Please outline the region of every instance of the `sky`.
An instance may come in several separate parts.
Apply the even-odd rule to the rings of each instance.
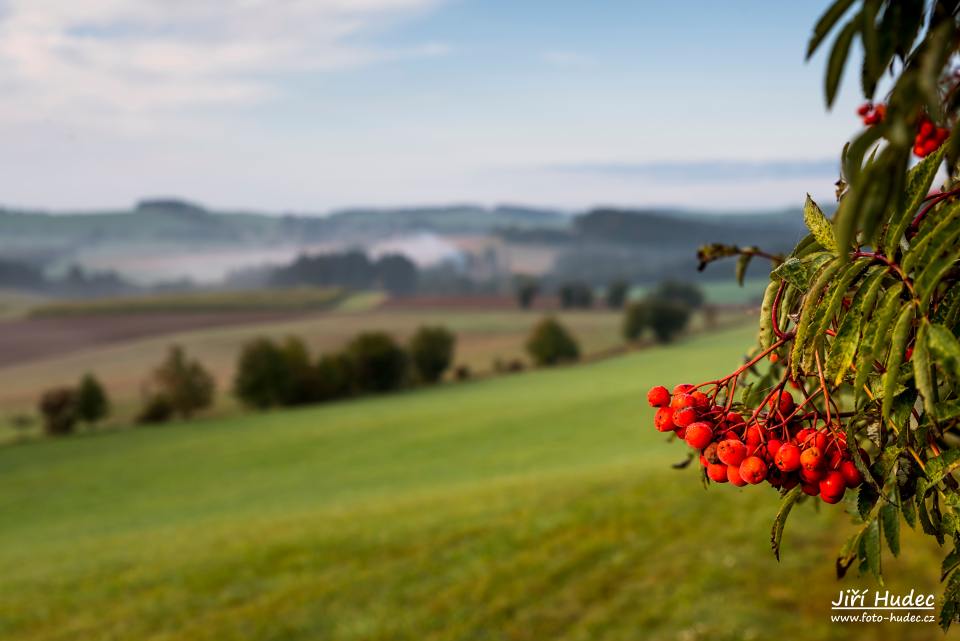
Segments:
[[[803,57],[810,30],[826,2],[549,0],[0,0],[0,202],[5,206],[78,210],[127,207],[142,197],[182,197],[211,207],[309,213],[351,206],[435,205],[444,203],[519,204],[576,210],[598,205],[687,207],[722,211],[800,206],[806,192],[830,200],[841,145],[857,131],[857,81],[850,72],[832,113],[825,109],[822,87],[823,53],[807,64]]]

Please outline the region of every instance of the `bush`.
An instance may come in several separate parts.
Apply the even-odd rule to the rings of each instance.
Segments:
[[[353,388],[359,392],[384,392],[398,389],[404,385],[407,367],[407,356],[390,335],[383,332],[366,332],[360,334],[353,339],[345,350],[353,380]]]
[[[294,336],[289,336],[280,347],[285,373],[285,385],[280,391],[280,402],[284,405],[295,405],[307,403],[318,399],[316,376],[316,371],[311,362],[309,351],[302,339]]]
[[[576,361],[579,357],[579,348],[575,340],[571,335],[556,319],[548,317],[542,320],[535,326],[526,343],[526,348],[534,363],[539,366],[552,365],[567,361]]]
[[[559,292],[561,307],[566,309],[571,308],[591,308],[593,305],[593,291],[587,283],[577,282],[564,284],[560,287]]]
[[[188,418],[195,412],[209,407],[213,400],[215,385],[213,378],[197,360],[189,360],[180,346],[174,346],[169,349],[167,359],[153,372],[152,381],[153,395],[165,398],[172,408],[173,413],[183,418]]]
[[[629,283],[623,280],[616,280],[608,285],[605,294],[606,304],[609,309],[622,309],[628,297],[630,287]]]
[[[646,301],[636,301],[628,305],[624,313],[622,332],[625,339],[631,342],[639,339],[648,326],[648,307]]]
[[[346,397],[353,392],[353,376],[350,358],[344,353],[322,354],[315,367],[315,392],[317,400],[323,401]]]
[[[450,331],[443,327],[425,327],[418,329],[411,339],[409,347],[410,360],[418,380],[428,384],[437,382],[449,367],[452,361],[456,338]]]
[[[650,298],[645,303],[648,325],[658,341],[663,343],[671,341],[674,337],[685,329],[691,316],[691,309],[684,304],[673,301],[656,298]]]
[[[107,416],[109,412],[109,401],[105,391],[101,384],[92,374],[88,373],[81,380],[76,392],[77,418],[91,424],[98,422]]]
[[[270,339],[259,337],[244,345],[239,356],[233,383],[234,394],[247,406],[259,409],[264,409],[281,404],[288,374],[281,349]]]
[[[703,305],[705,298],[701,289],[696,285],[692,283],[673,281],[665,281],[658,286],[650,297],[682,304],[693,310],[698,309]]]
[[[454,372],[454,376],[457,381],[468,381],[472,376],[471,368],[467,365],[460,365],[455,368]]]
[[[175,411],[173,405],[168,398],[160,394],[147,394],[144,398],[143,404],[140,411],[136,417],[136,422],[140,424],[158,424],[168,422],[173,416]]]
[[[45,391],[39,400],[38,408],[43,417],[45,433],[52,436],[60,436],[69,434],[73,432],[77,421],[77,394],[73,388],[65,387],[59,387]]]

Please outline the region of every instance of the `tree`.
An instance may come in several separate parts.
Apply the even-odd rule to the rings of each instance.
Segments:
[[[183,349],[178,346],[173,346],[169,349],[167,357],[161,365],[154,370],[152,377],[153,394],[166,400],[172,407],[174,414],[187,419],[195,412],[209,407],[213,400],[215,385],[213,378],[198,361],[188,359]]]
[[[773,551],[778,556],[787,517],[796,503],[817,500],[833,505],[855,491],[855,530],[835,561],[839,577],[855,566],[880,578],[883,542],[895,556],[901,551],[900,520],[951,547],[941,567],[946,588],[940,603],[940,625],[946,630],[960,615],[960,486],[954,474],[960,464],[960,226],[960,152],[960,77],[954,71],[960,33],[955,1],[899,2],[892,0],[842,0],[832,4],[815,27],[807,55],[814,53],[831,33],[837,33],[828,60],[825,98],[832,105],[851,51],[864,55],[856,66],[866,102],[858,109],[865,127],[841,152],[841,175],[836,184],[839,205],[832,221],[808,195],[803,214],[810,233],[786,255],[730,244],[707,244],[699,252],[701,267],[723,257],[736,257],[739,274],[757,256],[771,261],[773,268],[759,314],[759,343],[743,365],[727,375],[699,385],[679,385],[672,396],[664,386],[649,390],[658,430],[679,432],[689,446],[699,449],[709,480],[741,486],[765,481],[781,491],[782,501],[772,529]],[[946,182],[931,192],[941,168],[946,168]],[[760,443],[768,443],[767,453],[749,454]],[[876,89],[887,72],[885,98]],[[863,48],[849,47],[858,35]]]
[[[69,387],[58,387],[47,390],[43,393],[39,401],[38,408],[43,417],[45,430],[48,435],[55,436],[63,436],[73,432],[77,421],[77,391]]]
[[[532,305],[540,289],[538,281],[534,278],[529,276],[520,275],[515,278],[514,289],[518,305],[523,309],[529,309]]]
[[[381,286],[389,293],[396,296],[407,296],[416,293],[419,276],[416,264],[404,255],[400,254],[386,254],[378,260],[375,267]]]
[[[690,319],[691,311],[689,307],[684,304],[670,300],[655,297],[645,300],[647,323],[658,341],[662,343],[670,342],[674,337],[685,329]]]
[[[541,320],[533,329],[526,343],[527,352],[535,363],[539,366],[548,366],[579,359],[579,348],[576,341],[566,328],[554,318],[548,317]]]
[[[628,282],[624,280],[615,280],[607,286],[605,294],[606,304],[609,309],[619,309],[623,308],[626,302],[630,286]]]
[[[289,377],[283,352],[274,342],[267,338],[259,337],[243,345],[236,367],[233,385],[234,394],[247,406],[259,409],[264,409],[283,404]]]
[[[443,327],[429,327],[425,326],[419,328],[411,339],[408,350],[414,370],[419,380],[428,384],[437,382],[452,363],[456,338],[450,331]]]
[[[381,332],[365,332],[356,336],[348,345],[345,351],[353,378],[353,388],[362,393],[374,393],[392,391],[400,388],[404,384],[407,370],[407,355],[388,333]]]
[[[316,372],[311,361],[311,356],[307,347],[303,340],[295,336],[287,336],[280,348],[282,360],[285,370],[285,385],[280,391],[280,403],[288,406],[308,403],[317,399],[318,394],[316,388]]]
[[[588,284],[581,282],[572,282],[561,285],[559,292],[561,307],[565,309],[574,308],[591,308],[593,305],[593,291]]]
[[[694,284],[690,283],[675,281],[663,281],[652,294],[653,297],[664,300],[680,303],[692,309],[699,309],[703,304],[705,299],[702,290]]]
[[[643,333],[648,328],[648,307],[646,301],[635,301],[626,306],[624,314],[622,329],[622,333],[625,339],[631,342],[639,340]]]
[[[320,357],[315,367],[315,391],[317,400],[321,401],[332,400],[349,396],[353,391],[353,380],[354,376],[351,363],[351,358],[345,353],[339,352],[331,354],[325,354]]]
[[[87,373],[82,378],[76,390],[76,404],[77,418],[91,424],[98,422],[107,416],[109,412],[109,401],[105,391],[101,384],[91,373]]]

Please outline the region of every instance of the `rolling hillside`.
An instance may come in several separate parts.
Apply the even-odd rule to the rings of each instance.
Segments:
[[[321,639],[328,640],[579,639],[881,639],[890,628],[830,624],[827,611],[839,588],[867,585],[864,579],[835,583],[831,560],[848,527],[841,507],[816,511],[810,504],[796,508],[786,529],[784,562],[776,564],[766,541],[778,497],[770,488],[702,488],[693,470],[671,470],[685,450],[652,430],[642,392],[653,383],[700,379],[717,374],[738,360],[752,332],[740,329],[603,362],[321,407],[0,448],[0,564],[3,568],[0,637],[13,640],[134,639],[142,640]],[[938,558],[929,545],[911,540],[910,556],[887,566],[891,589],[936,590]],[[897,630],[899,640],[941,638],[934,626],[906,625]]]

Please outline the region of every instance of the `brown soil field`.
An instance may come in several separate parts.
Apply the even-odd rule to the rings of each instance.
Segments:
[[[223,327],[262,323],[299,318],[314,312],[306,311],[252,311],[248,312],[219,312],[201,313],[193,312],[136,314],[113,314],[76,317],[0,320],[0,367],[78,351],[109,344],[148,337],[214,327]]]

